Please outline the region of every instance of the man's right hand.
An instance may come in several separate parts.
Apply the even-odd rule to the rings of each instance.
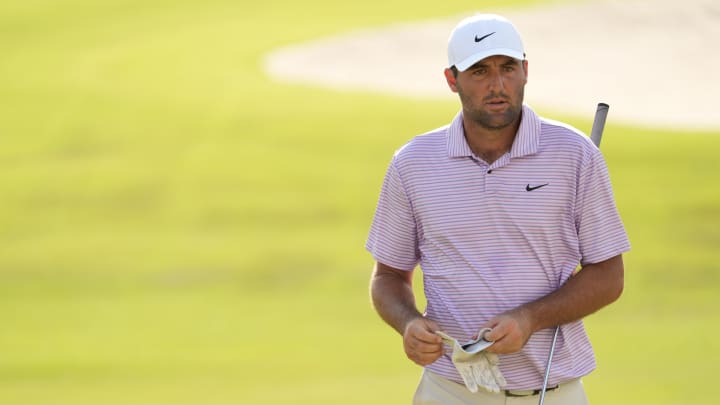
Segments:
[[[424,317],[416,308],[414,294],[412,286],[413,270],[407,271],[391,267],[377,261],[371,280],[370,288],[373,304],[381,317],[399,333],[403,335],[403,344],[407,357],[418,365],[425,366],[434,362],[442,355],[444,350],[441,337],[433,333],[440,329],[437,323]]]
[[[418,317],[407,323],[403,335],[404,350],[408,358],[420,366],[425,366],[434,362],[444,354],[444,348],[441,337],[433,332],[440,329],[439,325],[433,321],[423,317]]]

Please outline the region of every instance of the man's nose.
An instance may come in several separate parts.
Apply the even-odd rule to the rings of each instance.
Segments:
[[[491,74],[490,81],[489,85],[491,90],[504,90],[504,81],[501,72],[497,71],[492,73]]]

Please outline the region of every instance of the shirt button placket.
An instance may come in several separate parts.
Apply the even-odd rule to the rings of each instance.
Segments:
[[[488,174],[492,172],[487,164],[482,160],[474,156],[470,157],[474,163],[479,167],[481,171],[480,173],[479,180],[481,190],[484,194],[487,188],[487,182]]]
[[[485,191],[490,195],[494,195],[494,194],[498,193],[501,188],[501,177],[498,171],[500,169],[497,167],[492,167],[487,170],[485,175],[486,179],[485,185],[486,185]]]

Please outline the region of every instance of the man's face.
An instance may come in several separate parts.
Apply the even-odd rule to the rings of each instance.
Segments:
[[[499,55],[486,58],[478,62],[463,72],[459,72],[456,79],[450,70],[446,70],[446,77],[452,90],[459,94],[463,108],[464,116],[472,120],[482,127],[488,129],[501,129],[512,125],[518,121],[521,113],[524,96],[524,87],[527,82],[527,60],[522,61],[506,56]]]

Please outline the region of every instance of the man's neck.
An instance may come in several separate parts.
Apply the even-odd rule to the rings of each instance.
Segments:
[[[470,120],[463,118],[464,131],[466,140],[473,153],[487,163],[491,164],[501,157],[511,149],[513,143],[519,127],[520,120],[513,124],[501,129],[489,129],[481,126]]]

